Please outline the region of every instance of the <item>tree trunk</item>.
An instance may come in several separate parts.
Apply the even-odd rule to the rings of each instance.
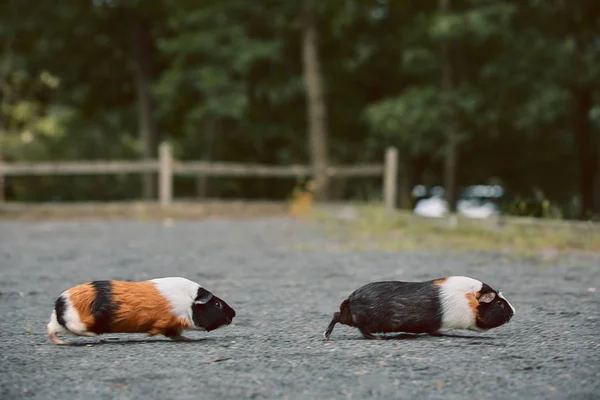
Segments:
[[[216,134],[217,126],[217,122],[215,118],[211,118],[206,125],[206,130],[204,136],[204,144],[203,155],[202,159],[208,162],[212,161],[213,157],[213,148],[214,138]],[[202,174],[197,176],[196,181],[196,196],[202,199],[206,198],[209,192],[209,178],[206,174]]]
[[[410,157],[403,152],[399,152],[398,187],[398,195],[397,200],[398,208],[403,209],[407,209],[411,208],[412,188],[412,163]]]
[[[457,158],[458,149],[455,132],[452,127],[448,127],[447,136],[448,140],[446,153],[444,163],[444,178],[445,196],[448,202],[449,210],[451,213],[456,211],[458,197],[457,188],[457,178],[456,180],[458,165]]]
[[[342,199],[347,185],[347,177],[338,177],[338,178],[330,182],[329,187],[328,195],[328,199],[334,201],[338,201]]]
[[[0,116],[0,165],[2,164],[4,160],[3,153],[3,142],[4,128],[3,123],[2,116]],[[4,175],[0,175],[0,203],[4,202],[6,200],[5,193],[5,179]]]
[[[3,45],[3,52],[2,61],[0,65],[0,84],[6,84],[12,68],[13,56],[12,46],[15,36],[14,28],[5,30]],[[4,118],[0,109],[0,164],[4,163],[4,142],[8,127],[5,125]],[[0,202],[4,202],[6,199],[5,176],[0,175]],[[4,110],[4,106],[9,104],[9,99],[5,98],[6,94],[0,91],[0,106]],[[16,3],[10,3],[12,13],[10,13],[13,18],[16,18],[14,11]]]
[[[151,49],[150,24],[138,16],[133,16],[131,28],[131,38],[137,101],[139,138],[142,144],[142,159],[151,159],[156,158],[157,152],[157,130],[153,115],[153,103],[150,88],[152,78],[151,67]],[[152,173],[143,174],[143,199],[149,199],[156,198],[156,176]]]
[[[327,172],[328,163],[327,126],[327,113],[323,94],[324,88],[318,52],[318,34],[316,24],[314,6],[312,0],[304,0],[304,20],[302,37],[303,45],[303,63],[307,97],[307,120],[309,133],[310,151],[311,160],[314,173],[315,195],[316,200],[326,200],[328,195],[329,179]]]
[[[581,201],[581,206],[579,216],[580,219],[586,219],[593,213],[594,205],[594,187],[595,164],[594,153],[591,146],[592,144],[592,128],[589,114],[592,107],[592,91],[588,88],[584,88],[574,90],[575,104],[573,127],[573,131],[577,145],[579,158],[579,189]]]
[[[450,211],[455,213],[457,200],[457,184],[456,179],[457,175],[458,149],[457,135],[453,108],[447,96],[453,88],[452,69],[449,51],[449,44],[445,40],[442,44],[441,55],[441,66],[442,70],[441,87],[443,106],[444,123],[446,128],[446,148],[444,164],[444,181],[445,195]],[[438,0],[439,11],[443,14],[447,14],[450,9],[450,0]]]
[[[598,137],[597,149],[596,158],[595,157],[596,163],[596,172],[593,197],[594,195],[594,212],[596,219],[600,219],[600,137]]]

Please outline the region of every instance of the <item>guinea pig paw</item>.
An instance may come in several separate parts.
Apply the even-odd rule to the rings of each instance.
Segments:
[[[57,345],[68,345],[68,343],[64,341],[53,335],[49,337],[52,342]]]

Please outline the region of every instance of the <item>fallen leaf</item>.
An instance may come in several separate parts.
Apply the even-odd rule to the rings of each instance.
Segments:
[[[376,361],[376,364],[382,366],[386,366],[390,364],[385,361]]]
[[[435,387],[442,388],[444,386],[444,382],[442,381],[436,381],[435,385],[437,386]]]
[[[396,350],[400,350],[401,349],[401,345],[400,347],[399,345],[395,347]]]
[[[365,370],[362,370],[354,372],[355,375],[364,375],[368,373],[369,372]]]
[[[110,386],[113,388],[118,389],[124,391],[122,390],[127,390],[127,386],[122,384],[116,383],[112,383]]]
[[[554,392],[555,390],[556,392],[556,387],[550,387],[550,391]]]
[[[30,328],[23,328],[23,331],[26,333],[31,333],[32,331],[32,329]]]

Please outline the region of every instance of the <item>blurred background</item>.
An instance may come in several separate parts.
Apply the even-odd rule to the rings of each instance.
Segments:
[[[381,165],[388,146],[398,151],[396,206],[430,216],[454,210],[476,217],[498,214],[589,220],[600,214],[600,23],[597,0],[254,0],[149,0],[118,0],[56,1],[6,0],[0,2],[0,163],[9,166],[18,163],[157,159],[159,143],[168,142],[176,160],[310,167],[309,176],[174,176],[173,195],[176,199],[289,199],[310,177],[316,198],[331,201],[381,201],[382,176],[333,176],[326,173],[328,166]],[[6,202],[58,202],[157,199],[157,173],[90,174],[0,174],[0,192]]]

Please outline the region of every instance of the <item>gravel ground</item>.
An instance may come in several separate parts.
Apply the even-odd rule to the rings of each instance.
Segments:
[[[561,257],[549,262],[509,258],[499,254],[466,253],[448,254],[421,252],[355,252],[336,247],[333,240],[320,235],[303,222],[278,217],[239,221],[219,220],[162,224],[158,222],[0,222],[0,398],[107,399],[171,398],[184,399],[296,398],[317,399],[342,398],[521,399],[599,399],[600,393],[600,255]],[[165,338],[147,338],[143,335],[108,335],[103,342],[98,338],[67,337],[74,346],[58,347],[46,338],[45,327],[55,299],[65,288],[94,279],[144,279],[173,275],[185,276],[204,285],[237,309],[235,325],[212,332],[188,332],[194,343],[174,343]],[[468,275],[484,281],[505,293],[518,312],[509,324],[484,334],[455,332],[464,337],[435,337],[424,335],[384,341],[365,341],[357,330],[338,324],[329,342],[322,341],[322,333],[340,302],[355,288],[369,281],[385,279],[424,280],[455,274]]]

